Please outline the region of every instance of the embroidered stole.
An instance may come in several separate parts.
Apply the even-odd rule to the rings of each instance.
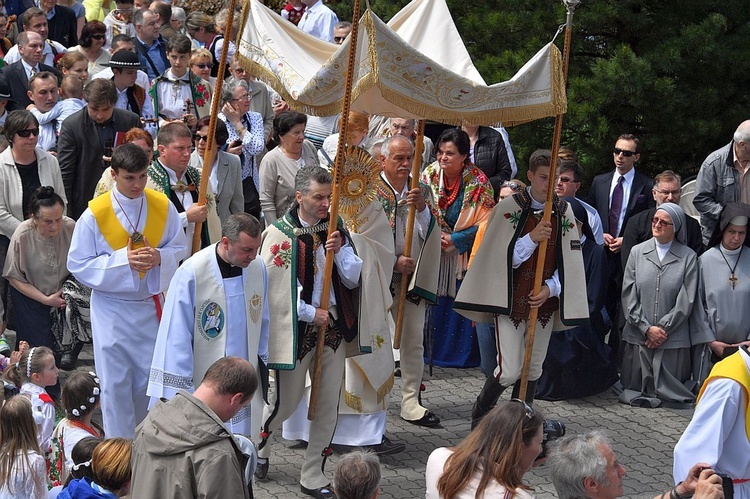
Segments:
[[[191,257],[196,282],[195,299],[196,304],[194,325],[193,344],[194,354],[193,383],[195,387],[199,385],[211,364],[226,355],[226,339],[230,325],[227,315],[227,301],[217,260],[215,249],[212,245],[200,251]],[[242,273],[246,319],[246,331],[249,360],[257,370],[257,355],[261,330],[263,306],[265,298],[263,274],[261,266],[263,262],[256,258]]]

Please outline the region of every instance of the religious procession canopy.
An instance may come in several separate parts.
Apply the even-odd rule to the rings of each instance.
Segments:
[[[368,8],[360,18],[352,99],[352,110],[383,116],[428,119],[450,124],[513,125],[563,113],[567,110],[560,52],[552,42],[544,46],[508,81],[487,85],[473,64],[457,30],[444,0],[413,0],[386,24]],[[243,27],[239,48],[240,63],[253,74],[270,85],[296,110],[316,116],[331,116],[341,112],[350,39],[341,46],[325,42],[303,32],[256,0],[247,0],[243,10]]]

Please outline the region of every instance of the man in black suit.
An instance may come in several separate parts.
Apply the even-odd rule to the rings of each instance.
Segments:
[[[32,102],[28,94],[30,77],[45,70],[51,72],[58,77],[58,86],[61,80],[61,75],[57,69],[40,63],[43,54],[44,40],[38,33],[28,31],[18,34],[18,49],[22,59],[3,68],[0,77],[5,80],[10,91],[11,99],[8,103],[7,109],[10,111],[18,109],[26,109]]]
[[[132,128],[141,126],[139,116],[129,111],[115,108],[117,101],[117,90],[112,81],[105,79],[94,79],[84,87],[84,98],[87,103],[86,107],[72,115],[63,122],[58,143],[58,159],[65,189],[69,202],[68,215],[77,220],[86,208],[88,203],[93,197],[97,183],[106,167],[103,155],[111,156],[112,149],[116,143],[118,132],[123,134]]]
[[[615,353],[619,350],[619,337],[618,330],[621,302],[623,267],[619,253],[623,242],[623,233],[629,219],[634,215],[656,205],[651,193],[652,181],[648,176],[635,170],[634,165],[640,158],[640,142],[633,134],[623,134],[618,137],[613,152],[616,171],[598,175],[594,178],[589,192],[588,201],[598,212],[602,220],[609,275],[605,306],[612,323],[609,343]]]
[[[75,12],[70,8],[63,5],[57,5],[55,0],[41,0],[39,6],[47,17],[48,25],[48,39],[56,41],[68,48],[78,45],[77,26],[77,20]]]
[[[681,177],[677,174],[670,170],[665,170],[654,178],[652,193],[657,206],[633,216],[628,222],[623,234],[623,241],[620,253],[622,266],[625,268],[631,249],[636,245],[646,241],[653,237],[652,230],[652,220],[658,206],[666,202],[679,204],[681,195]],[[685,224],[687,246],[694,250],[699,255],[703,252],[701,225],[692,217],[686,215],[686,226]]]

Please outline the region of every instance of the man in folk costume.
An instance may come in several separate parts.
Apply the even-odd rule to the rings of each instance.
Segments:
[[[174,122],[160,128],[157,138],[159,156],[148,168],[149,187],[166,194],[177,210],[189,244],[192,242],[196,222],[208,222],[202,225],[201,247],[205,248],[212,242],[219,240],[220,224],[214,201],[202,205],[198,204],[198,192],[201,181],[201,171],[189,165],[192,148],[192,132],[184,123]]]
[[[395,135],[385,140],[381,148],[380,160],[383,168],[377,186],[379,199],[388,218],[394,239],[395,251],[391,292],[398,297],[404,273],[410,279],[404,311],[403,326],[399,353],[402,384],[401,418],[414,424],[430,427],[439,425],[440,419],[420,403],[419,396],[424,368],[423,341],[426,301],[435,304],[440,260],[440,230],[436,230],[436,220],[429,207],[429,188],[425,185],[410,190],[410,176],[414,152],[412,141],[401,135]],[[403,256],[409,205],[416,205],[416,211],[411,257]],[[399,304],[395,301],[390,310],[394,327]]]
[[[215,361],[225,356],[233,356],[247,359],[259,373],[264,371],[268,348],[269,310],[267,300],[267,276],[265,266],[256,256],[261,243],[261,226],[257,219],[245,213],[238,213],[230,216],[223,224],[221,241],[200,251],[184,262],[171,281],[165,302],[163,319],[160,323],[147,391],[153,405],[161,398],[171,399],[179,390],[193,391],[200,384],[207,369]],[[259,434],[263,404],[262,397],[255,397],[258,402],[242,409],[227,424],[233,432],[251,437]]]
[[[257,478],[265,478],[269,465],[271,435],[296,409],[304,393],[306,375],[313,370],[317,335],[322,328],[325,339],[321,367],[322,372],[316,418],[311,422],[310,439],[301,472],[300,484],[303,493],[320,498],[334,497],[323,469],[336,423],[346,355],[360,353],[357,313],[360,309],[356,290],[359,286],[362,261],[358,258],[342,225],[326,241],[332,177],[325,169],[316,166],[300,168],[295,180],[295,203],[288,213],[265,230],[260,253],[268,270],[269,290],[269,305],[274,321],[269,336],[268,368],[275,369],[275,392],[271,394],[263,413]],[[325,251],[334,251],[334,263],[331,279],[330,304],[328,310],[320,308],[325,264]]]
[[[115,149],[111,164],[115,188],[91,201],[76,225],[67,262],[68,268],[78,281],[91,288],[91,317],[96,369],[101,380],[103,421],[109,436],[133,438],[135,428],[147,414],[148,400],[146,393],[149,371],[148,359],[152,358],[162,307],[162,296],[182,259],[187,255],[187,244],[177,212],[164,195],[146,188],[146,170],[149,160],[145,151],[135,144],[126,144]]]
[[[555,196],[551,222],[541,221],[548,186],[551,155],[550,150],[537,150],[530,156],[528,176],[530,187],[505,199],[494,208],[486,227],[485,233],[453,306],[461,314],[473,320],[485,323],[495,321],[498,364],[492,377],[488,377],[474,405],[472,412],[472,428],[493,407],[504,390],[514,384],[514,398],[518,393],[525,349],[525,337],[530,325],[528,321],[532,308],[539,308],[533,346],[526,399],[529,403],[533,401],[536,383],[541,374],[550,336],[553,330],[588,323],[588,311],[585,276],[581,246],[573,212],[569,205]],[[538,257],[537,247],[545,238],[548,242],[544,262],[544,280],[539,293],[533,294],[534,275]]]
[[[211,104],[211,92],[209,83],[193,73],[189,68],[189,63],[192,47],[190,39],[183,35],[176,35],[170,39],[167,45],[167,54],[171,67],[153,81],[149,94],[153,100],[153,109],[159,119],[159,127],[171,121],[181,121],[191,127],[195,126],[201,117],[209,115]]]
[[[740,499],[750,499],[750,352],[744,344],[738,351],[716,364],[704,384],[697,398],[695,411],[691,421],[675,447],[673,472],[676,482],[680,481],[695,462],[706,462],[715,472],[731,477],[734,487],[734,497]]]

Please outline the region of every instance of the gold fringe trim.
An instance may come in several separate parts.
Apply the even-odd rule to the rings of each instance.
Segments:
[[[346,390],[344,395],[344,399],[347,406],[353,409],[359,413],[362,413],[362,404],[361,397],[357,396],[350,392],[351,391]]]
[[[392,373],[389,378],[377,391],[377,403],[380,404],[383,400],[391,391],[394,385],[395,381],[394,375]]]

